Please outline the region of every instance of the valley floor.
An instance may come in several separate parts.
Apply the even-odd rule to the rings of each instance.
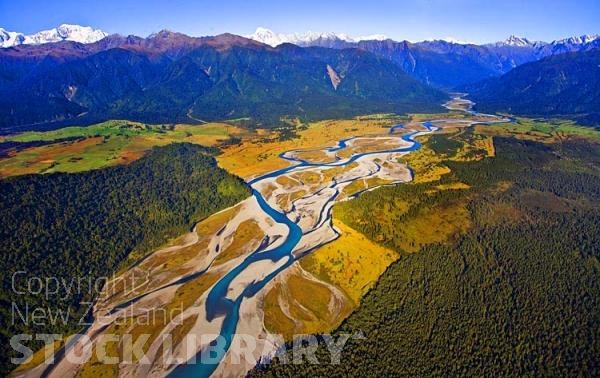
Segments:
[[[296,135],[288,138],[265,130],[251,131],[223,124],[196,126],[177,125],[170,128],[118,123],[99,128],[94,135],[81,136],[84,130],[58,131],[53,134],[22,134],[4,140],[21,143],[50,139],[57,143],[9,151],[0,162],[0,171],[5,177],[28,172],[74,171],[121,163],[144,154],[152,146],[184,141],[219,146],[224,152],[217,157],[220,166],[246,180],[253,189],[253,196],[198,223],[192,232],[153,252],[109,282],[94,306],[94,324],[85,331],[91,341],[83,352],[94,352],[106,334],[134,334],[134,342],[143,335],[151,335],[141,348],[151,364],[107,364],[93,357],[83,367],[61,358],[53,365],[23,366],[15,373],[20,376],[98,376],[102,375],[137,376],[191,375],[241,376],[254,367],[256,361],[272,353],[295,334],[328,332],[337,328],[358,306],[388,267],[406,253],[416,252],[427,246],[447,243],[473,227],[466,200],[453,200],[438,208],[413,204],[419,198],[399,197],[380,203],[371,213],[362,215],[350,206],[358,195],[378,188],[412,181],[417,185],[427,185],[428,194],[443,196],[447,193],[468,193],[473,183],[446,179],[454,176],[453,164],[481,162],[497,155],[494,140],[499,135],[546,142],[600,136],[572,125],[540,125],[526,119],[510,123],[508,119],[469,112],[470,104],[461,99],[447,105],[451,113],[438,115],[413,115],[399,126],[400,119],[390,115],[376,115],[349,120],[325,121],[296,128]],[[173,334],[173,355],[189,361],[212,339],[191,348],[184,342],[188,337],[210,334],[221,335],[231,344],[218,365],[165,365],[161,358],[163,350],[161,334]],[[252,361],[235,362],[242,344],[237,334],[249,335],[259,341]],[[177,314],[177,318],[148,324],[139,321],[156,309]],[[119,357],[125,345],[108,341],[109,357]],[[379,228],[396,234],[373,231],[372,219],[379,220]],[[87,164],[73,160],[73,154],[94,163]],[[412,217],[395,219],[399,209]],[[123,282],[133,282],[138,290],[132,291]],[[60,141],[67,136],[76,139]]]

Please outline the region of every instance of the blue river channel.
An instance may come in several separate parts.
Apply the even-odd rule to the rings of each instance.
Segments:
[[[253,188],[252,193],[262,210],[276,222],[285,225],[289,231],[286,240],[277,247],[262,250],[258,249],[250,255],[239,265],[230,271],[214,285],[207,297],[206,306],[207,321],[211,321],[220,315],[224,317],[220,335],[226,343],[218,349],[222,351],[219,355],[214,354],[210,355],[211,360],[221,361],[231,345],[238,323],[240,306],[244,298],[251,298],[277,275],[291,265],[295,260],[292,252],[301,239],[303,233],[300,227],[283,213],[270,206],[261,193]],[[417,132],[411,132],[400,136],[402,140],[412,144],[407,147],[369,152],[352,155],[349,159],[327,163],[311,163],[304,160],[287,157],[285,153],[278,155],[282,158],[297,163],[288,167],[271,172],[253,179],[247,182],[251,185],[268,178],[277,177],[299,167],[323,167],[346,166],[363,156],[389,152],[410,152],[420,148],[421,144],[413,138]],[[278,261],[282,259],[286,259],[283,265],[262,279],[250,283],[234,301],[226,297],[232,281],[251,264],[264,260]],[[195,363],[188,363],[177,366],[168,376],[172,377],[209,377],[218,368],[218,363],[210,364],[201,363],[202,356],[200,352],[196,357]],[[354,138],[350,138],[339,141],[337,146],[325,150],[332,151],[338,151],[347,147],[346,142]],[[429,131],[435,131],[436,127],[430,122],[423,122],[422,126]],[[389,131],[392,135],[396,130],[403,129],[403,125],[399,124],[391,127]]]

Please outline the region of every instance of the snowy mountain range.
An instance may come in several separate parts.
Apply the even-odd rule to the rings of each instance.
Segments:
[[[600,35],[596,34],[590,35],[576,36],[558,40],[553,41],[549,43],[540,41],[530,41],[529,39],[512,35],[504,41],[496,43],[492,45],[499,46],[528,47],[536,47],[538,48],[549,45],[557,46],[562,45],[571,46],[586,45],[594,42],[600,39]]]
[[[254,33],[246,36],[248,38],[275,47],[284,43],[292,43],[303,47],[310,46],[333,47],[340,47],[339,44],[345,45],[355,43],[362,41],[380,41],[388,39],[386,35],[378,34],[355,37],[344,34],[329,32],[319,32],[293,33],[285,34],[281,33],[277,33],[267,28],[262,27],[258,27]],[[550,42],[532,41],[524,37],[512,35],[503,41],[487,44],[487,46],[503,47],[501,46],[541,48],[547,45],[558,46],[570,46],[587,45],[600,39],[600,35],[596,34],[594,35],[586,35],[567,38]],[[475,44],[468,42],[462,41],[451,37],[447,37],[441,41],[462,45]]]
[[[87,26],[74,25],[68,24],[63,24],[55,28],[41,31],[35,34],[27,35],[17,32],[13,32],[0,28],[0,47],[5,48],[25,44],[40,44],[64,41],[71,41],[83,43],[92,43],[105,38],[108,34],[104,31]]]
[[[267,28],[258,27],[254,33],[245,37],[274,47],[286,43],[291,43],[302,47],[311,46],[333,47],[334,48],[349,47],[361,41],[381,41],[389,39],[386,35],[378,34],[354,37],[341,33],[327,32],[283,33],[277,33]],[[28,35],[23,33],[10,31],[0,28],[0,47],[5,48],[25,44],[41,44],[64,41],[72,41],[86,44],[96,42],[108,36],[107,32],[87,26],[68,24],[63,24],[58,27]],[[544,46],[569,50],[575,49],[579,46],[598,42],[600,35],[596,34],[571,37],[548,43],[539,41],[532,41],[526,38],[512,35],[504,41],[488,44],[487,46],[503,47],[545,48]],[[471,43],[458,40],[448,37],[442,40],[449,43],[466,45]]]
[[[380,34],[356,37],[352,37],[345,34],[339,34],[331,32],[314,32],[310,31],[305,33],[289,33],[291,34],[276,33],[269,29],[262,27],[258,27],[254,33],[245,37],[275,47],[284,43],[291,43],[300,46],[311,46],[316,44],[321,45],[325,44],[328,42],[341,42],[354,43],[365,40],[386,40],[387,36]]]

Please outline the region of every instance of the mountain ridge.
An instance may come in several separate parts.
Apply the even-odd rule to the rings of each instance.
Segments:
[[[476,104],[476,108],[484,111],[497,112],[505,112],[518,115],[537,117],[564,116],[597,124],[600,118],[600,47],[589,51],[570,52],[546,57],[540,60],[522,65],[499,77],[465,87]]]
[[[407,41],[395,41],[382,36],[353,38],[344,34],[326,33],[312,33],[284,35],[275,33],[265,28],[258,28],[259,37],[247,38],[230,34],[202,37],[192,37],[185,34],[164,30],[144,38],[132,35],[126,36],[115,34],[109,35],[98,41],[86,44],[64,41],[42,44],[20,45],[0,50],[1,56],[14,56],[16,60],[25,57],[32,60],[43,59],[49,56],[53,59],[64,60],[79,58],[113,48],[120,48],[144,54],[151,54],[156,60],[161,57],[176,58],[184,55],[196,47],[212,44],[222,49],[227,49],[236,44],[254,48],[264,48],[294,42],[303,47],[322,47],[338,49],[356,48],[365,50],[390,60],[399,66],[412,77],[433,87],[444,90],[451,90],[502,75],[522,64],[540,59],[547,56],[573,51],[589,50],[600,46],[600,39],[597,34],[566,38],[549,43],[537,41],[533,42],[526,38],[511,36],[504,41],[491,44],[478,45],[453,41],[433,40],[414,43]]]
[[[257,124],[277,125],[281,117],[291,116],[312,119],[323,117],[343,117],[376,112],[401,112],[432,109],[444,99],[441,90],[461,88],[500,76],[526,63],[572,51],[586,51],[600,47],[600,38],[589,36],[564,39],[547,44],[510,36],[505,43],[483,46],[442,41],[397,42],[390,39],[349,42],[336,37],[336,44],[327,43],[320,34],[319,46],[301,47],[286,42],[276,47],[230,33],[204,37],[191,37],[182,33],[163,30],[146,38],[113,34],[92,43],[82,43],[66,40],[42,44],[24,44],[0,50],[0,125],[5,131],[28,127],[36,128],[74,122],[89,123],[103,120],[107,117],[128,118],[145,122],[188,122],[191,116],[205,121],[250,117]]]
[[[345,33],[327,32],[318,32],[310,31],[302,33],[297,32],[293,33],[278,33],[266,27],[258,27],[254,33],[246,35],[246,37],[275,47],[280,44],[287,43],[291,43],[296,44],[302,47],[313,46],[327,47],[319,45],[325,40],[335,40],[350,43],[356,43],[364,41],[381,40],[390,40],[396,42],[405,42],[413,44],[417,44],[441,41],[454,44],[465,45],[485,46],[502,45],[519,47],[534,46],[539,46],[557,44],[585,44],[594,42],[600,38],[600,34],[589,34],[577,36],[571,36],[555,40],[549,42],[543,41],[533,41],[524,36],[511,35],[502,41],[479,43],[468,42],[450,37],[438,39],[430,39],[419,41],[398,40],[390,38],[383,34],[375,34],[356,37],[352,37]]]
[[[500,45],[520,47],[566,44],[574,45],[592,43],[600,38],[600,34],[589,34],[577,36],[571,36],[547,42],[543,41],[532,41],[524,36],[511,35],[502,41],[483,43],[476,43],[463,41],[450,37],[438,39],[430,39],[413,42],[406,40],[397,40],[390,38],[384,34],[375,34],[353,37],[344,33],[306,31],[308,32],[278,33],[268,28],[260,26],[251,34],[243,35],[243,37],[275,47],[284,43],[291,43],[303,47],[317,46],[326,47],[321,44],[336,41],[351,43],[357,43],[363,41],[374,41],[391,40],[395,42],[406,42],[416,44],[431,42],[442,41],[453,44],[483,46]],[[139,36],[133,35],[110,34],[90,26],[63,23],[57,27],[28,35],[20,32],[9,31],[0,27],[0,48],[11,47],[23,44],[34,44],[53,43],[63,41],[72,41],[86,44],[96,42],[110,35],[118,35],[124,37],[144,38]],[[168,30],[162,30],[145,37],[150,38],[156,35],[165,32],[175,33]],[[211,36],[192,36],[181,33],[177,33],[192,38],[205,38]]]
[[[367,36],[352,37],[344,33],[324,32],[316,32],[310,31],[303,33],[276,33],[269,29],[262,27],[258,27],[254,33],[245,36],[247,38],[252,39],[269,45],[275,47],[285,43],[291,43],[303,47],[309,47],[320,41],[319,47],[330,47],[321,45],[329,40],[330,43],[341,42],[354,43],[366,40],[384,40],[389,38],[386,35],[380,34],[367,35]]]
[[[389,59],[402,67],[411,76],[432,86],[447,90],[451,90],[462,86],[505,74],[514,68],[525,63],[538,60],[544,57],[574,51],[584,51],[600,46],[600,35],[588,35],[566,38],[550,42],[532,41],[526,38],[511,35],[504,41],[486,44],[460,43],[456,41],[432,40],[417,42],[397,41],[390,39],[370,40],[364,39],[356,41],[346,36],[333,33],[314,33],[315,38],[302,40],[301,46],[316,46],[340,49],[351,48],[359,48]],[[258,39],[271,44],[276,44],[269,36],[278,34],[262,27],[261,30],[268,34]]]
[[[26,45],[0,51],[0,126],[4,132],[62,126],[66,123],[88,124],[112,118],[137,120],[152,123],[191,122],[192,117],[205,120],[218,120],[250,117],[254,123],[267,127],[280,125],[282,117],[299,117],[303,119],[318,119],[355,116],[366,113],[441,110],[440,103],[447,99],[447,95],[412,78],[391,61],[360,49],[339,50],[316,47],[302,48],[288,43],[275,48],[240,36],[225,34],[213,37],[195,38],[163,30],[149,38],[110,36],[92,44],[80,44],[69,42],[41,45]],[[334,83],[332,70],[339,80]]]
[[[0,47],[4,48],[17,46],[23,44],[28,45],[32,44],[35,45],[65,41],[70,41],[82,43],[93,43],[105,38],[109,34],[99,29],[95,29],[89,26],[85,26],[70,24],[62,24],[55,28],[40,31],[36,33],[28,35],[18,32],[13,32],[0,28]]]

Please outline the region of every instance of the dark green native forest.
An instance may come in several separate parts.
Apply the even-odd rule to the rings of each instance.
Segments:
[[[270,364],[263,364],[251,372],[251,377],[443,376],[598,376],[600,310],[600,146],[582,141],[572,141],[550,145],[495,137],[496,157],[474,162],[445,162],[452,171],[441,180],[446,183],[463,182],[471,187],[467,190],[432,191],[434,184],[410,184],[380,189],[339,205],[338,213],[343,221],[364,231],[367,236],[397,250],[397,236],[403,223],[418,215],[417,208],[441,209],[454,201],[466,202],[472,224],[471,229],[447,242],[422,247],[418,253],[405,254],[384,273],[377,284],[364,298],[358,309],[335,331],[334,335],[364,333],[365,339],[349,339],[341,354],[341,364],[330,364],[330,354],[322,339],[316,354],[320,364],[281,364],[277,358]],[[383,222],[373,215],[387,203],[389,219]],[[394,207],[397,198],[409,199],[411,206],[408,210]]]
[[[96,293],[95,288],[87,286],[98,278],[108,277],[126,262],[129,255],[133,252],[140,256],[190,229],[194,223],[215,212],[233,205],[250,195],[249,189],[242,180],[219,168],[213,156],[219,150],[188,144],[175,144],[154,149],[147,156],[130,164],[74,174],[64,173],[24,176],[0,181],[0,224],[2,287],[0,294],[0,319],[1,371],[9,371],[10,357],[15,355],[8,341],[15,334],[57,333],[66,336],[81,330],[80,319],[88,314],[89,306],[83,303],[92,301]],[[38,281],[28,280],[37,276],[43,281],[55,278],[61,282],[80,282],[76,290],[59,290],[51,295],[35,294],[39,289]],[[68,320],[55,322],[43,318],[38,326],[32,321],[31,312],[37,308],[51,310],[54,317],[58,310],[68,314]],[[41,341],[26,344],[34,350],[43,345]],[[29,307],[29,319],[23,320]]]

